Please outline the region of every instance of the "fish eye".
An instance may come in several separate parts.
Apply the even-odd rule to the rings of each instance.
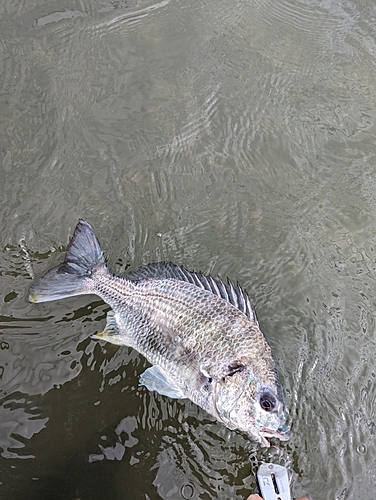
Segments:
[[[272,395],[268,393],[264,393],[260,398],[260,402],[261,408],[267,412],[273,411],[275,409],[276,405],[276,398]]]

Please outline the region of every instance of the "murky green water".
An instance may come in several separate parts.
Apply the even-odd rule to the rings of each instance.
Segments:
[[[289,465],[296,495],[306,493],[311,500],[338,499],[371,500],[376,482],[375,405],[376,139],[376,8],[373,2],[299,1],[132,1],[3,1],[0,6],[0,391],[0,499],[19,499],[242,499],[255,489],[254,473],[262,460],[276,460]],[[138,386],[138,377],[147,364],[134,350],[94,342],[89,336],[103,329],[107,306],[92,296],[39,305],[28,304],[27,295],[32,279],[60,261],[78,217],[84,217],[94,226],[112,269],[119,273],[156,260],[170,260],[192,269],[230,277],[244,285],[254,301],[262,328],[274,349],[290,414],[291,440],[276,451],[259,448],[240,433],[228,431],[193,404],[160,396]]]

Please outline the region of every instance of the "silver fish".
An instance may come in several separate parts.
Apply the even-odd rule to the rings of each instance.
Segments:
[[[149,389],[172,398],[188,398],[231,429],[243,431],[257,441],[269,447],[268,438],[289,439],[283,395],[270,347],[260,329],[254,309],[246,292],[228,280],[228,284],[201,273],[190,272],[171,263],[149,264],[124,277],[115,276],[109,271],[93,230],[87,222],[80,218],[68,247],[64,262],[49,271],[31,288],[29,298],[31,302],[45,302],[83,294],[96,294],[113,308],[108,314],[105,330],[93,337],[116,344],[129,346],[137,350],[153,365],[141,375],[140,383]]]

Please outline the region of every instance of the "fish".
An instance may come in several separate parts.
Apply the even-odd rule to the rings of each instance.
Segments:
[[[229,429],[246,433],[251,440],[268,447],[273,437],[286,442],[289,438],[289,429],[286,424],[287,416],[282,388],[270,346],[260,328],[256,313],[247,293],[238,283],[234,285],[228,278],[226,282],[198,272],[188,271],[184,267],[168,262],[158,262],[145,265],[125,276],[114,275],[108,268],[100,246],[93,229],[83,218],[79,220],[67,248],[64,261],[46,273],[30,288],[29,299],[34,304],[94,293],[110,306],[103,332],[94,334],[93,338],[137,350],[152,365],[140,375],[140,384],[169,398],[189,399]]]

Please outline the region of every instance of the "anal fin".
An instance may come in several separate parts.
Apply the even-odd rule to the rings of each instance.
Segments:
[[[163,395],[167,396],[171,398],[180,399],[186,398],[182,391],[175,385],[167,375],[159,366],[156,365],[149,368],[142,373],[140,377],[140,385],[144,385],[151,391],[155,391]]]
[[[112,310],[108,312],[106,320],[106,326],[103,332],[93,335],[92,334],[92,338],[98,340],[102,340],[118,345],[128,345],[124,336],[120,334],[120,331],[117,322],[115,313]]]

